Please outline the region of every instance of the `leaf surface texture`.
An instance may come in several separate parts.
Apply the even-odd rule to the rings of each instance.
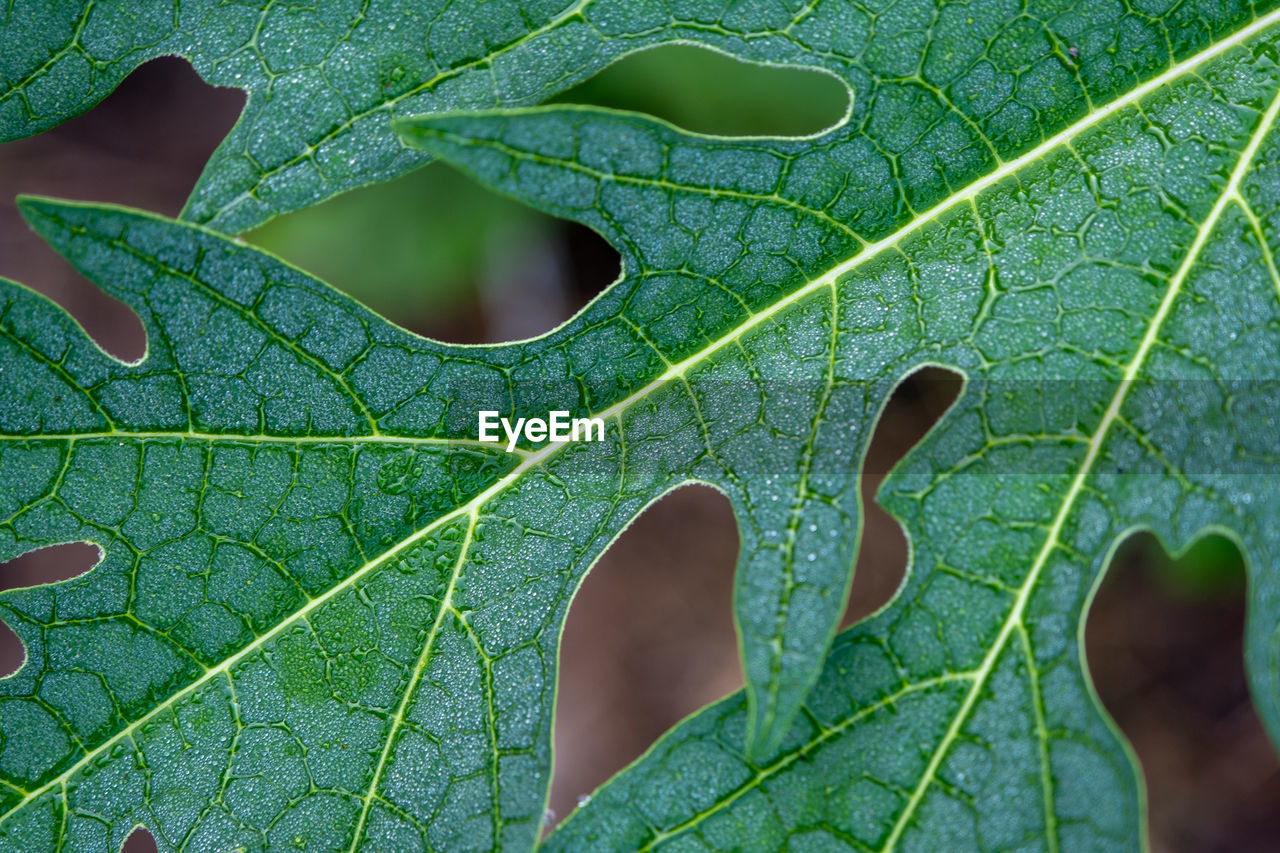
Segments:
[[[686,133],[642,116],[579,107],[439,114],[396,124],[408,143],[534,205],[599,230],[623,253],[623,276],[574,320],[536,340],[486,347],[450,347],[407,334],[300,271],[206,229],[117,208],[27,199],[23,212],[59,252],[142,317],[149,351],[136,365],[109,359],[56,306],[8,282],[0,315],[0,559],[67,540],[99,543],[103,562],[79,579],[0,594],[0,609],[28,648],[28,663],[0,685],[0,843],[13,850],[114,849],[143,822],[162,848],[529,849],[538,841],[548,777],[557,644],[567,604],[584,572],[639,511],[679,484],[706,481],[727,494],[743,535],[735,595],[748,689],[684,723],[599,793],[546,842],[559,849],[1130,849],[1141,845],[1140,791],[1134,767],[1095,702],[1079,654],[1080,615],[1115,542],[1134,527],[1151,528],[1176,550],[1210,527],[1236,537],[1254,569],[1246,662],[1265,723],[1280,730],[1271,518],[1280,497],[1259,472],[1280,453],[1274,425],[1280,153],[1276,12],[1180,4],[1162,17],[1092,3],[1050,13],[1002,6],[873,9],[827,2],[785,13],[764,4],[733,7],[734,23],[840,74],[856,93],[849,122],[815,139],[721,140]],[[899,379],[925,364],[948,365],[968,380],[956,406],[886,484],[881,499],[908,528],[914,554],[908,580],[892,606],[831,642],[847,594],[859,527],[858,470],[876,416]],[[524,445],[514,455],[475,441],[477,411],[530,417],[561,409],[606,420],[605,442]]]

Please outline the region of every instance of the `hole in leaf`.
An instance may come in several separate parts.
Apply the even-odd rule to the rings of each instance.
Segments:
[[[394,180],[359,188],[307,209],[280,216],[244,236],[253,244],[286,258],[403,327],[438,340],[463,344],[494,343],[537,336],[563,323],[618,276],[620,255],[593,231],[575,223],[558,220],[483,187],[454,170],[435,163]]]
[[[143,825],[134,828],[123,844],[120,853],[157,853],[158,848],[153,835]]]
[[[1147,785],[1149,830],[1154,850],[1271,851],[1280,835],[1280,763],[1251,701],[1243,663],[1245,608],[1245,570],[1239,550],[1228,539],[1213,535],[1199,540],[1180,560],[1171,559],[1154,535],[1141,534],[1128,538],[1117,551],[1088,613],[1085,635],[1086,654],[1092,678],[1103,705],[1131,743],[1139,759]]]
[[[876,493],[888,473],[922,438],[955,401],[960,391],[962,379],[958,373],[938,367],[925,367],[907,376],[894,389],[876,425],[866,456],[861,484],[863,511],[863,530],[856,562],[855,575],[842,627],[846,627],[870,615],[889,601],[902,583],[908,555],[907,543],[901,527],[875,500]]]
[[[23,644],[14,631],[4,622],[0,620],[0,678],[6,677],[17,671],[23,664],[25,657],[25,652]]]
[[[102,553],[97,545],[85,542],[74,542],[40,548],[26,553],[0,564],[0,590],[4,590],[63,581],[78,577],[92,568],[100,561]]]
[[[644,511],[603,556],[584,581],[572,603],[562,639],[555,727],[555,765],[550,803],[552,824],[568,814],[578,801],[645,750],[662,733],[692,711],[742,686],[742,679],[732,615],[733,574],[739,544],[737,526],[727,498],[714,488],[694,485],[671,492]]]
[[[101,347],[116,357],[130,362],[143,356],[145,343],[140,321],[129,308],[84,279],[26,226],[13,203],[14,195],[28,193],[83,200],[113,202],[174,215],[181,209],[206,160],[237,118],[244,100],[242,91],[212,87],[204,83],[185,60],[168,57],[149,61],[130,74],[113,93],[88,112],[39,135],[0,145],[0,275],[34,287],[66,308]]]
[[[101,552],[98,546],[83,541],[47,547],[32,551],[0,564],[0,590],[4,590],[68,580],[85,573],[101,560]],[[23,644],[9,626],[0,621],[0,677],[11,674],[21,666],[25,654]]]
[[[555,102],[593,105],[642,112],[665,120],[689,131],[726,136],[800,136],[816,134],[843,121],[849,108],[849,88],[835,76],[815,69],[766,65],[740,60],[701,46],[686,44],[668,44],[630,54],[579,85],[553,98]]]

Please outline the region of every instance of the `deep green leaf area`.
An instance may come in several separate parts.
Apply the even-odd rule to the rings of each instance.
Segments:
[[[408,140],[500,189],[601,231],[622,252],[624,276],[567,325],[537,340],[479,348],[447,346],[406,334],[296,269],[207,230],[117,208],[26,200],[27,218],[65,257],[142,317],[149,351],[132,366],[105,357],[57,308],[14,283],[0,290],[0,560],[51,543],[86,539],[103,547],[103,563],[78,580],[0,594],[0,610],[28,647],[28,663],[0,685],[0,849],[113,850],[141,822],[165,849],[527,850],[537,843],[549,773],[556,647],[567,604],[584,571],[643,507],[684,482],[706,481],[727,493],[743,537],[734,599],[749,690],[681,726],[551,836],[560,849],[1041,849],[1069,851],[1140,846],[1140,799],[1134,770],[1091,696],[1079,657],[1079,617],[1112,543],[1129,527],[1148,525],[1178,548],[1210,524],[1239,539],[1253,571],[1248,667],[1268,726],[1280,732],[1273,635],[1280,621],[1264,520],[1277,499],[1260,473],[1278,452],[1269,382],[1278,340],[1277,12],[1155,75],[1115,82],[1124,97],[1054,121],[1071,126],[1015,160],[996,161],[971,123],[925,119],[908,103],[874,132],[841,140],[711,140],[633,115],[573,108],[432,117],[400,125]],[[969,381],[955,409],[885,486],[884,499],[910,530],[913,568],[897,602],[829,647],[847,594],[858,531],[858,466],[876,415],[897,380],[928,362],[960,369]],[[513,454],[476,442],[477,411],[529,417],[560,408],[606,420],[604,442],[523,445]],[[875,136],[901,138],[892,168]],[[1195,43],[1198,22],[1169,43]]]
[[[1090,2],[1020,4],[995,0],[966,4],[911,0],[890,4],[828,0],[722,4],[697,0],[645,4],[627,0],[535,0],[479,3],[378,0],[302,3],[183,0],[161,3],[12,1],[0,16],[0,139],[13,139],[46,129],[100,102],[134,66],[168,53],[187,56],[206,82],[247,91],[245,113],[212,158],[183,215],[229,233],[247,230],[279,213],[306,207],[343,190],[394,176],[426,162],[424,154],[405,147],[390,128],[394,117],[448,110],[534,103],[578,83],[628,52],[671,41],[692,41],[753,61],[818,68],[838,76],[852,91],[853,116],[831,139],[862,139],[866,169],[897,169],[913,195],[928,197],[979,175],[994,159],[1020,153],[1090,109],[1238,27],[1255,6],[1204,0],[1156,5]]]

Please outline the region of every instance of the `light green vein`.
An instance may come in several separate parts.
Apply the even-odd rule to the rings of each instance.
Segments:
[[[0,434],[0,442],[69,442],[98,440],[185,441],[234,444],[280,444],[285,445],[324,444],[341,445],[356,444],[372,446],[401,444],[445,448],[451,447],[506,452],[505,442],[486,442],[473,439],[446,437],[397,436],[380,433],[376,435],[317,435],[297,436],[264,434],[210,433],[190,431],[143,431],[116,430],[78,433]],[[530,456],[530,451],[518,447],[510,452],[522,458]]]
[[[471,545],[473,535],[478,519],[473,510],[469,515],[464,539],[451,573],[445,597],[441,600],[436,617],[432,624],[395,713],[390,722],[383,748],[376,763],[370,783],[363,800],[360,814],[353,835],[350,849],[352,853],[358,848],[372,803],[377,793],[382,776],[413,697],[424,673],[437,635],[446,615],[452,612],[451,603],[457,580],[460,575]]]
[[[540,36],[552,31],[582,12],[591,0],[579,0],[542,26],[478,59],[443,71],[403,93],[379,103],[374,107],[355,113],[332,128],[315,142],[308,144],[301,153],[277,165],[262,170],[252,185],[222,205],[214,215],[228,211],[244,200],[256,197],[256,193],[269,178],[313,156],[319,148],[352,127],[355,123],[376,113],[389,111],[403,100],[413,97],[469,70],[490,64],[497,58],[514,50]],[[183,210],[184,219],[187,211]]]

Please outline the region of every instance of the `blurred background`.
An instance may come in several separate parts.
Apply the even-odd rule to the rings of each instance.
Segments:
[[[1088,658],[1103,703],[1133,744],[1144,766],[1150,804],[1150,837],[1154,851],[1280,851],[1280,764],[1250,702],[1243,671],[1244,572],[1239,553],[1223,539],[1206,539],[1175,563],[1147,536],[1126,542],[1094,602],[1085,633]],[[408,329],[453,343],[483,343],[538,335],[565,321],[618,275],[618,255],[592,231],[546,217],[479,187],[443,165],[433,164],[392,182],[365,188],[269,223],[243,237],[328,281]],[[707,487],[690,487],[667,496],[643,514],[590,572],[568,615],[560,676],[551,824],[684,716],[742,686],[731,613],[732,576],[739,541],[727,500]],[[208,156],[235,120],[244,99],[240,91],[208,87],[183,60],[167,57],[144,65],[94,110],[41,136],[0,146],[0,274],[42,291],[65,307],[110,354],[132,361],[145,347],[138,318],[84,280],[26,228],[11,200],[18,192],[118,203],[176,216]],[[669,46],[630,57],[556,100],[641,110],[693,131],[737,135],[814,133],[841,119],[847,106],[844,86],[816,72],[759,68],[690,46]],[[847,620],[850,624],[886,602],[902,578],[907,552],[901,529],[872,500],[885,472],[914,445],[955,397],[959,383],[945,371],[924,371],[901,384],[877,428],[864,481],[866,520]],[[96,548],[70,545],[31,554],[0,567],[0,586],[7,588],[75,576],[93,565]],[[10,672],[22,662],[21,645],[0,625],[0,672]],[[132,853],[155,848],[141,830],[126,845]]]

